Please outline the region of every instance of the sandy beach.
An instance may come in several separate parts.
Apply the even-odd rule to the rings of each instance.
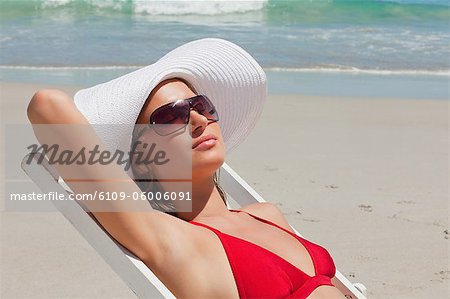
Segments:
[[[361,282],[367,287],[369,298],[447,298],[450,272],[448,267],[449,137],[449,105],[447,100],[411,100],[405,99],[316,97],[297,95],[271,95],[259,122],[247,140],[227,157],[227,163],[236,171],[267,201],[277,204],[291,224],[306,238],[327,248],[333,257],[339,271],[353,282]],[[137,298],[60,213],[33,213],[1,212],[1,298]],[[26,108],[29,100],[36,90],[53,86],[12,83],[0,83],[2,131],[5,123],[27,123]],[[58,86],[72,96],[78,87]],[[6,154],[1,150],[2,164]],[[3,170],[0,181],[5,182]]]

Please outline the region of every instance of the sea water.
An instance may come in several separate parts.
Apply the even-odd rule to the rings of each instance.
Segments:
[[[448,99],[450,72],[450,1],[436,0],[371,0],[349,1],[314,0],[208,1],[78,0],[1,0],[0,5],[0,81],[7,81],[88,86],[105,81],[155,62],[171,49],[191,40],[207,37],[224,38],[236,43],[251,53],[268,73],[270,93],[297,93],[319,95],[430,98]]]

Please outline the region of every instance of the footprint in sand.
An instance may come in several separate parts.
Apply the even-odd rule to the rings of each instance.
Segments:
[[[373,210],[371,205],[361,204],[357,206],[363,211],[368,212],[372,212],[372,210]]]

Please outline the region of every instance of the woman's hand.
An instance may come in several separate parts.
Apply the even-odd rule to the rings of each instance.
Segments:
[[[74,158],[79,152],[87,153],[95,149],[100,153],[109,152],[93,128],[75,105],[72,99],[62,91],[53,89],[44,89],[35,93],[28,106],[28,116],[36,136],[41,144],[47,149],[53,146],[53,150],[46,152],[47,156],[53,156],[53,164],[61,176],[75,193],[93,193],[102,189],[112,192],[126,192],[130,194],[140,191],[132,179],[114,161],[110,163],[95,163],[87,159],[76,159],[77,163],[65,163],[69,160]],[[101,206],[96,208],[106,211],[107,206],[103,210]],[[92,211],[96,210],[93,203]]]

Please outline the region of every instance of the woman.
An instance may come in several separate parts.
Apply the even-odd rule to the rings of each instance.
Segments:
[[[238,211],[227,209],[224,193],[217,182],[216,173],[225,160],[225,153],[241,142],[250,131],[260,114],[267,93],[265,73],[249,54],[235,44],[221,39],[202,39],[185,44],[171,51],[153,65],[77,93],[74,101],[59,90],[42,90],[36,93],[29,104],[28,115],[32,124],[150,124],[176,124],[189,129],[192,139],[191,155],[192,159],[192,209],[169,214],[156,210],[145,212],[92,212],[109,234],[141,259],[176,296],[182,298],[345,298],[330,282],[335,272],[333,261],[325,249],[296,236],[277,206],[267,203],[251,204]],[[118,129],[97,128],[96,133],[110,150],[118,147],[121,139],[137,141],[143,134],[134,135],[135,128],[126,127]],[[111,165],[103,170],[109,175],[113,172],[128,178],[128,183],[118,186],[96,184],[96,189],[136,192],[140,190],[118,166]],[[161,129],[151,128],[145,138],[150,141],[152,136],[163,136],[172,142],[178,142],[177,132],[169,127]],[[133,172],[141,176],[155,171],[134,166]],[[95,190],[68,183],[75,192],[86,192]],[[71,139],[61,135],[56,137],[69,143]],[[41,142],[46,141],[42,134],[37,134]]]

